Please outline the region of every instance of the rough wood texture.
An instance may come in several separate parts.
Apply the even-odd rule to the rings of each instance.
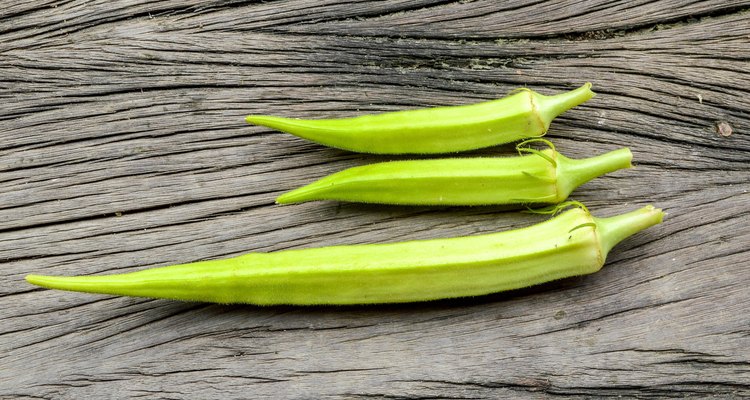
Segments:
[[[407,1],[41,1],[5,3],[0,11],[0,251],[3,282],[0,295],[0,399],[151,398],[589,398],[614,397],[737,398],[750,396],[750,277],[747,258],[750,253],[750,100],[750,1]],[[363,113],[494,99],[523,84],[545,93],[566,89],[592,80],[598,97],[555,121],[549,135],[563,153],[577,158],[629,145],[638,166],[586,184],[573,195],[602,216],[652,203],[669,211],[666,221],[618,246],[601,273],[519,291],[466,300],[382,307],[317,308],[225,306],[88,295],[36,289],[22,281],[25,273],[70,274],[111,273],[258,251],[468,235],[526,225],[544,218],[490,207],[437,209],[318,203],[275,207],[274,196],[331,172],[385,158],[337,151],[244,123],[243,116],[254,112],[303,117],[351,116]],[[509,145],[468,154],[508,154]]]

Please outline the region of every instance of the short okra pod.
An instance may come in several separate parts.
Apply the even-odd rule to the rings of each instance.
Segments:
[[[577,89],[552,96],[545,96],[526,88],[520,89],[501,99],[469,105],[431,108],[361,116],[353,118],[310,120],[265,116],[247,116],[246,121],[253,124],[265,126],[289,133],[328,146],[358,152],[380,154],[422,154],[449,153],[477,149],[544,135],[547,131],[552,120],[567,110],[588,100],[594,96],[589,82]]]
[[[446,239],[438,239],[386,244],[354,245],[283,251],[272,253],[253,253],[229,259],[206,261],[151,269],[118,275],[67,277],[28,275],[27,282],[48,288],[93,293],[223,303],[245,303],[261,305],[284,304],[306,305],[325,304],[363,304],[413,302],[481,295],[525,287],[567,277],[594,273],[602,267],[609,251],[622,240],[661,221],[664,213],[650,205],[638,210],[607,218],[592,217],[585,208],[574,208],[546,221],[526,228],[498,233]]]
[[[316,200],[329,200],[385,204],[416,205],[477,205],[559,203],[565,200],[573,190],[584,183],[601,175],[631,166],[632,155],[629,149],[625,148],[587,159],[570,159],[556,151],[550,142],[543,139],[530,139],[518,145],[519,152],[532,153],[526,156],[497,158],[471,158],[399,161],[378,163],[352,168],[330,175],[308,185],[284,194],[277,198],[277,203],[284,204]],[[542,151],[523,147],[527,142],[543,141],[551,147]]]

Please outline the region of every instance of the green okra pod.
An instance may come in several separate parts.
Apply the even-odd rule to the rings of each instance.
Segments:
[[[594,96],[589,82],[577,89],[552,96],[545,96],[531,90],[522,88],[501,99],[469,105],[431,108],[361,116],[353,118],[310,120],[254,115],[245,118],[248,123],[265,126],[292,134],[328,146],[358,152],[381,154],[420,154],[449,153],[476,149],[544,135],[547,131],[552,120],[567,110],[588,100]]]
[[[650,205],[638,210],[607,218],[592,217],[584,207],[569,210],[549,220],[526,228],[498,233],[446,239],[438,239],[386,244],[354,245],[283,251],[271,253],[253,253],[229,259],[206,261],[151,269],[118,275],[67,277],[28,275],[27,282],[48,288],[93,293],[223,303],[246,303],[262,305],[283,304],[309,305],[322,304],[362,304],[412,302],[480,295],[525,287],[567,277],[594,273],[602,267],[609,251],[622,240],[661,221],[664,213]]]
[[[556,151],[550,142],[543,139],[530,139],[516,147],[519,151],[533,154],[518,157],[442,159],[385,162],[351,168],[328,176],[310,184],[284,194],[277,198],[277,203],[286,204],[317,200],[329,200],[385,204],[418,205],[478,205],[556,203],[564,201],[575,188],[594,178],[619,169],[631,167],[632,154],[629,149],[625,148],[587,159],[570,159]],[[543,141],[551,147],[543,151],[522,147],[530,141]]]

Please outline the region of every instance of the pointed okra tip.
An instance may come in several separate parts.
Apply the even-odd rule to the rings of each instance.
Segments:
[[[321,196],[325,194],[326,189],[330,188],[330,185],[325,184],[325,181],[317,181],[312,183],[292,190],[284,193],[278,196],[275,201],[276,204],[283,205],[306,202],[316,200],[324,200]]]
[[[305,201],[304,196],[300,196],[298,190],[294,190],[289,192],[282,194],[275,199],[275,204],[280,205],[285,205],[297,203]]]
[[[258,115],[249,115],[245,117],[245,121],[249,124],[256,125],[264,125],[264,123],[267,119],[267,117],[266,116]]]
[[[25,280],[29,283],[40,287],[44,277],[40,275],[30,274],[26,276],[25,275]]]
[[[65,284],[67,280],[65,279],[70,277],[49,276],[30,274],[25,277],[25,279],[27,282],[36,286],[42,287],[50,289],[59,289],[68,290]]]
[[[127,277],[127,274],[104,275],[68,276],[50,276],[30,274],[25,277],[26,281],[31,284],[49,289],[62,290],[78,292],[122,295],[137,295],[138,290]]]
[[[255,125],[270,127],[271,128],[283,130],[283,128],[287,126],[285,125],[295,121],[288,118],[271,116],[265,115],[250,115],[245,117],[245,121],[250,124]]]

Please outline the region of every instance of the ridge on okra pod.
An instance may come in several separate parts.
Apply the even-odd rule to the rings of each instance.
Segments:
[[[360,116],[352,118],[310,120],[261,115],[252,115],[245,117],[248,123],[270,127],[326,146],[358,152],[378,154],[425,154],[450,153],[477,149],[544,135],[555,118],[564,112],[594,97],[590,82],[576,89],[548,97],[526,88],[519,88],[504,98],[469,105],[438,107]]]
[[[116,275],[70,277],[29,275],[25,278],[30,283],[47,288],[92,293],[205,302],[228,303],[312,305],[323,304],[339,305],[414,302],[482,295],[530,286],[558,279],[597,272],[604,264],[608,253],[617,243],[638,232],[662,221],[663,211],[650,206],[619,215],[605,218],[593,217],[585,207],[575,202],[554,207],[556,212],[571,204],[578,206],[539,224],[511,231],[446,239],[437,239],[385,244],[350,245],[250,254],[228,259],[206,261],[156,268]]]
[[[629,149],[624,148],[594,157],[583,159],[571,159],[560,154],[549,141],[542,139],[529,139],[517,145],[518,153],[530,153],[526,156],[494,158],[462,158],[382,162],[347,169],[281,195],[275,200],[280,204],[287,204],[318,200],[328,200],[384,204],[413,205],[489,205],[512,204],[521,205],[545,203],[554,204],[564,201],[575,188],[599,176],[621,169],[631,167],[632,154]],[[531,142],[544,142],[549,148],[542,151],[526,147]]]

